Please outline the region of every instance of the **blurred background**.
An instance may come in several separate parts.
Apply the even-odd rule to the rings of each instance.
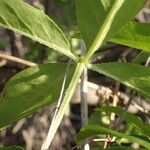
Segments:
[[[52,114],[55,104],[52,106],[48,106],[38,111],[38,112],[27,118],[23,119],[0,132],[0,147],[5,146],[14,145],[18,145],[25,148],[27,150],[40,150],[43,141],[46,137],[50,123],[52,118]],[[0,28],[0,53],[6,54],[21,58],[39,64],[41,63],[56,62],[68,63],[68,58],[61,54],[36,42],[18,34],[8,30]],[[78,32],[78,28],[76,24],[75,4],[75,0],[27,0],[25,1],[32,5],[38,9],[40,9],[53,19],[64,32],[69,39],[71,44],[72,51],[78,55],[80,55],[83,45],[83,41],[79,39],[76,35]],[[89,88],[88,96],[89,112],[89,116],[93,112],[94,108],[111,103],[116,98],[118,102],[118,105],[124,106],[127,102],[130,96],[130,90],[124,86],[117,82],[111,79],[104,76],[91,71],[88,72]],[[73,96],[72,102],[68,111],[61,124],[50,148],[52,150],[68,150],[77,149],[75,141],[75,137],[81,127],[80,94],[79,95],[80,87],[79,84]],[[123,62],[130,62],[134,61],[143,65],[146,63],[148,58],[149,58],[149,54],[147,53],[142,54],[142,57],[138,57],[142,53],[138,50],[120,45],[118,45],[111,43],[107,43],[106,45],[96,52],[91,60],[91,63],[97,63],[118,61]],[[0,58],[0,93],[2,93],[5,84],[13,75],[28,67],[23,65],[10,61]],[[129,111],[135,114],[140,116],[145,122],[150,123],[150,102],[138,95],[135,95],[132,104],[129,108]],[[150,22],[150,1],[149,0],[145,6],[140,12],[135,19],[135,21],[142,22]],[[138,148],[137,144],[133,143],[133,148]]]

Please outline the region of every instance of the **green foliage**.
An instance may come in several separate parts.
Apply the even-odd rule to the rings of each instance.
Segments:
[[[150,24],[146,23],[139,23],[135,22],[131,22],[125,26],[122,30],[113,37],[110,41],[113,42],[124,45],[129,46],[134,48],[143,50],[144,51],[150,52]]]
[[[117,146],[113,146],[115,147],[107,148],[107,150],[133,150],[133,148],[125,147]],[[90,149],[93,150],[100,150],[99,148],[92,148],[94,149]],[[105,149],[100,149],[103,150]],[[140,150],[142,150],[141,148]]]
[[[0,150],[24,150],[20,147],[16,146],[11,146],[7,147],[0,147]]]
[[[72,5],[73,1],[71,0],[53,0],[53,1],[58,8],[60,8],[60,9],[65,17],[64,22],[63,26],[64,24],[68,26],[73,25],[73,24],[75,21],[75,16],[73,7],[73,3]]]
[[[114,79],[121,82],[122,83],[134,89],[135,89],[142,94],[147,97],[150,98],[150,87],[149,89],[150,83],[150,68],[144,67],[139,65],[126,63],[119,63],[115,62],[117,63],[111,63],[97,64],[91,65],[91,69],[105,75]]]
[[[99,113],[99,114],[103,112],[109,112],[109,114],[112,112],[116,113],[119,116],[123,115],[124,111],[122,108],[118,107],[119,108],[106,106],[95,110],[91,117],[87,126],[82,128],[78,134],[77,137],[77,142],[80,142],[90,137],[92,137],[91,138],[96,136],[100,138],[105,137],[103,136],[107,134],[112,135],[118,138],[124,138],[128,139],[129,142],[136,142],[143,146],[144,147],[148,149],[150,148],[150,144],[149,135],[150,126],[146,126],[140,119],[129,113],[125,113],[123,118],[126,122],[130,124],[135,128],[137,128],[140,132],[140,134],[138,135],[133,135],[129,133],[127,134],[128,133],[117,132],[113,130],[108,128],[108,127],[102,125],[100,121],[99,124],[97,118],[99,117],[99,121],[101,118],[101,116],[96,113],[94,112],[100,112]],[[94,124],[92,120],[97,120],[97,121],[98,122]],[[141,136],[141,133],[143,133],[146,135],[145,137]]]
[[[132,63],[138,64],[145,63],[148,58],[149,58],[150,54],[150,53],[142,51],[143,52],[139,52],[141,53],[134,59],[133,59]]]
[[[14,76],[6,85],[4,91],[4,96],[2,100],[1,99],[0,110],[0,129],[1,129],[20,119],[29,115],[36,111],[40,108],[44,106],[49,105],[53,102],[58,99],[62,84],[66,67],[66,65],[62,64],[42,64],[44,65],[40,65],[33,67],[32,67],[21,72]],[[71,67],[68,75],[67,82],[67,86],[68,84],[71,76],[74,69],[75,68]]]
[[[103,111],[108,113],[110,114],[111,112],[115,112],[114,113],[118,115],[116,116],[121,116],[119,117],[123,116],[123,119],[135,128],[140,131],[140,133],[144,134],[145,136],[150,137],[150,125],[147,125],[143,123],[143,121],[139,118],[130,113],[126,112],[124,112],[124,110],[120,107],[114,107],[106,106],[99,109],[96,109],[96,111],[98,111],[103,112]]]
[[[117,132],[111,129],[103,127],[96,125],[88,125],[88,126],[81,129],[77,137],[77,141],[78,143],[90,137],[102,135],[109,135],[107,134],[120,138],[125,138],[129,140],[131,142],[136,142],[143,146],[144,147],[148,149],[150,148],[150,141],[147,139],[143,139],[145,138],[138,136],[140,137],[133,136],[135,135],[130,135],[123,133]]]
[[[70,45],[68,41],[62,32],[54,22],[47,16],[41,11],[37,9],[32,7],[21,0],[1,0],[0,3],[0,26],[4,27],[17,32],[30,38],[45,45],[66,55],[73,58],[75,57],[70,51]]]
[[[93,41],[96,37],[99,31],[102,30],[107,23],[107,19],[112,15],[113,15],[112,11],[116,11],[114,10],[118,7],[115,6],[114,8],[114,6],[116,2],[115,0],[87,0],[86,3],[82,0],[77,0],[77,20],[80,32],[86,44],[88,50],[91,45],[92,45]],[[116,13],[113,19],[111,24],[110,24],[108,33],[106,37],[105,38],[105,42],[109,39],[122,27],[132,19],[133,19],[141,7],[146,1],[147,0],[120,0],[120,3],[122,3],[121,7],[119,9]]]
[[[132,22],[128,24],[127,23],[132,20],[147,0],[87,0],[86,2],[82,0],[77,0],[76,4],[77,8],[77,19],[79,30],[86,44],[87,52],[84,57],[80,58],[72,53],[70,49],[70,44],[64,34],[52,20],[41,11],[32,7],[21,0],[0,0],[0,26],[15,31],[51,48],[69,57],[77,63],[76,70],[73,66],[69,70],[66,87],[67,85],[68,87],[65,93],[64,99],[55,118],[54,119],[50,128],[46,142],[43,145],[42,150],[47,150],[63,117],[68,106],[82,72],[86,67],[112,78],[136,90],[150,99],[150,69],[139,65],[124,63],[114,63],[96,64],[92,65],[88,63],[94,52],[109,40],[113,42],[129,46],[147,51],[150,49],[149,42],[149,24],[136,23]],[[45,64],[32,67],[21,72],[16,75],[6,84],[3,97],[0,104],[0,129],[5,127],[18,120],[31,114],[43,106],[53,104],[51,103],[58,99],[62,84],[66,68],[66,65],[56,63],[54,64]],[[130,142],[136,142],[148,149],[150,148],[150,143],[149,139],[150,135],[150,131],[149,126],[144,124],[141,120],[133,115],[126,113],[124,119],[127,123],[127,124],[132,126],[141,133],[135,135],[128,131],[124,133],[109,129],[109,121],[107,113],[114,112],[120,117],[124,112],[121,108],[105,107],[95,111],[91,118],[87,127],[82,128],[77,138],[78,142],[92,136],[104,137],[108,134],[112,135],[118,138],[126,138]],[[61,1],[54,0],[54,2],[60,6]],[[69,7],[62,6],[65,11]],[[119,149],[117,146],[113,149]],[[68,3],[70,6],[70,1]]]

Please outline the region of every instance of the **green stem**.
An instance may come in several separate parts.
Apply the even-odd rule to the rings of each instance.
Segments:
[[[104,22],[104,23],[100,29],[96,37],[96,38],[93,43],[85,57],[81,60],[78,60],[74,55],[70,55],[72,54],[66,52],[66,55],[73,59],[74,60],[79,62],[80,61],[82,62],[78,63],[72,79],[66,92],[64,99],[56,116],[56,118],[54,118],[54,120],[51,125],[45,142],[44,143],[42,147],[42,150],[47,150],[49,147],[60,123],[67,108],[71,100],[72,96],[74,92],[79,79],[86,65],[88,65],[88,62],[91,57],[96,50],[101,46],[105,39],[107,35],[112,24],[116,14],[121,7],[125,0],[116,0],[113,6],[108,15],[108,16]]]
[[[116,14],[121,7],[122,5],[125,1],[126,0],[116,0],[107,17],[102,26],[103,27],[100,27],[99,31],[93,43],[89,49],[87,54],[86,55],[83,59],[82,61],[87,64],[89,59],[90,59],[94,52],[100,47],[101,47],[110,29]]]
[[[69,104],[71,100],[73,94],[77,85],[79,79],[85,67],[85,64],[79,63],[78,63],[76,68],[72,79],[66,92],[65,96],[61,105],[54,121],[51,125],[46,139],[42,147],[42,150],[47,150],[49,147],[56,132],[64,115]]]
[[[66,50],[64,51],[63,51],[66,56],[67,56],[76,62],[76,63],[79,62],[79,57],[72,53],[72,52]]]

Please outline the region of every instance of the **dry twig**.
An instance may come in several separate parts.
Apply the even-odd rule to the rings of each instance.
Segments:
[[[22,59],[17,57],[11,56],[7,54],[3,53],[0,52],[0,58],[8,60],[22,64],[27,66],[31,66],[29,67],[34,66],[38,64]]]

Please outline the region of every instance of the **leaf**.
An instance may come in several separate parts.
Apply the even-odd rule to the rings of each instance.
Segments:
[[[150,53],[142,51],[137,57],[133,59],[132,63],[138,64],[145,63],[149,57],[150,55]]]
[[[41,11],[29,5],[21,0],[0,0],[0,26],[12,30],[30,38],[53,49],[64,54],[73,59],[77,58],[71,53],[70,49],[70,45],[63,33],[53,21]]]
[[[22,150],[24,149],[18,146],[9,146],[7,147],[0,147],[0,150]]]
[[[58,64],[57,63],[53,64],[45,64],[32,67],[21,72],[16,75],[12,78],[10,80],[6,85],[4,91],[4,97],[1,101],[0,106],[0,129],[1,129],[17,121],[18,120],[27,116],[38,110],[40,108],[44,106],[49,105],[53,102],[58,99],[60,92],[66,68],[66,65],[62,64]],[[74,69],[74,67],[71,67],[68,75],[66,87],[68,85]]]
[[[116,43],[132,47],[138,49],[140,49],[144,51],[150,52],[150,24],[146,23],[139,23],[135,22],[131,22],[128,24],[113,37],[110,41]]]
[[[62,23],[65,22],[65,26],[66,25],[69,27],[73,25],[74,23],[75,16],[74,11],[74,6],[72,5],[72,1],[71,0],[63,1],[57,0],[53,0],[53,2],[56,6],[58,8],[61,10],[63,17],[64,15]],[[63,25],[64,27],[64,24]]]
[[[150,98],[150,68],[141,66],[140,65],[124,63],[119,63],[120,62],[116,63],[112,63],[96,64],[90,66],[92,67],[88,67],[94,71],[98,72],[114,79],[121,82],[122,83],[136,90],[146,97]]]
[[[108,129],[110,122],[109,116],[105,113],[100,112],[102,111],[95,110],[92,114],[89,120],[88,119],[88,124],[93,125],[100,125],[104,127],[107,127]]]
[[[124,114],[123,120],[124,120],[130,124],[135,128],[139,130],[141,132],[148,137],[150,137],[150,126],[143,123],[143,121],[139,118],[130,113],[126,112],[124,112],[124,110],[120,107],[114,107],[108,106],[104,106],[104,107],[96,109],[95,111],[101,112],[105,111],[103,112],[109,112],[109,113],[113,112],[119,116],[123,116]],[[98,117],[93,114],[93,116],[92,114],[93,118],[94,118]]]
[[[109,150],[133,150],[133,148],[129,147],[125,146],[127,147],[123,146],[114,146],[106,149]]]
[[[133,148],[128,147],[116,146],[112,146],[109,148],[107,148],[107,150],[133,150]],[[101,150],[99,149],[101,148],[93,148],[90,150]],[[100,149],[102,150],[106,150],[104,149]],[[140,150],[142,150],[141,148]]]
[[[119,138],[126,138],[131,142],[136,142],[143,146],[144,147],[148,149],[150,148],[150,141],[148,139],[146,140],[140,137],[132,136],[133,135],[128,135],[123,133],[117,132],[108,128],[102,127],[98,125],[88,125],[88,126],[81,129],[77,136],[77,141],[78,143],[87,138],[92,137],[97,135],[97,136],[101,134],[107,135],[107,134],[115,136]]]
[[[104,116],[104,112],[109,113],[113,112],[117,114],[118,116],[122,116],[124,114],[124,110],[120,107],[117,107],[105,106],[101,108],[97,108],[94,112],[90,118],[87,126],[82,128],[77,136],[77,142],[81,142],[83,140],[90,139],[90,137],[93,138],[96,136],[98,136],[98,138],[102,138],[106,136],[104,135],[108,135],[107,134],[115,136],[119,138],[125,138],[129,140],[129,142],[136,142],[143,146],[147,148],[150,146],[149,134],[149,126],[145,127],[146,126],[141,120],[130,113],[125,113],[124,117],[123,119],[130,124],[135,128],[141,131],[143,132],[141,133],[145,133],[149,136],[143,138],[143,135],[142,137],[140,132],[140,136],[136,135],[129,135],[129,133],[125,133],[117,132],[113,130],[109,129],[109,126],[103,125],[101,120],[103,120],[103,118],[102,113]],[[113,147],[116,148],[118,147]],[[146,133],[147,131],[148,133]]]
[[[141,7],[143,6],[146,1],[147,0],[118,0],[86,0],[86,2],[82,0],[77,0],[77,20],[80,32],[84,40],[87,47],[87,49],[89,49],[98,35],[103,36],[102,33],[105,34],[104,28],[107,28],[108,34],[107,32],[107,36],[104,39],[105,42],[109,39],[121,28],[131,20],[133,19],[138,12]],[[108,24],[109,20],[110,21],[112,22]],[[100,34],[97,33],[99,32]]]

